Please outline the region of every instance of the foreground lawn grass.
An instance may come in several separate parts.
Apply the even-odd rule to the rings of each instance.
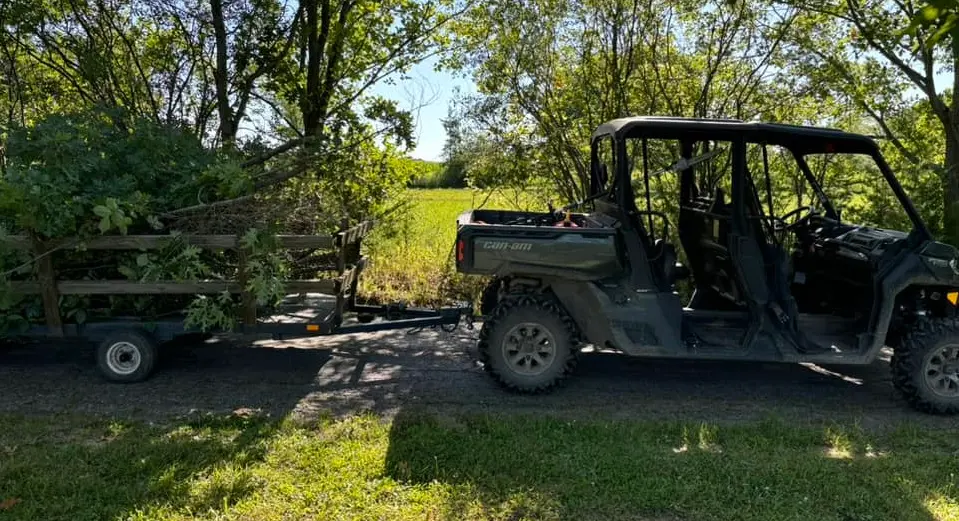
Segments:
[[[959,520],[959,441],[953,432],[923,432],[904,428],[883,434],[866,434],[852,427],[794,428],[778,422],[739,426],[579,422],[527,417],[472,416],[448,418],[405,413],[389,424],[371,416],[301,425],[258,418],[210,418],[167,426],[57,418],[0,418],[0,520],[203,519],[426,519],[511,520],[529,519],[834,520]]]

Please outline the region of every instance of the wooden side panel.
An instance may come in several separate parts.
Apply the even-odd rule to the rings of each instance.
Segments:
[[[242,285],[235,281],[153,282],[121,281],[61,281],[54,287],[61,295],[142,295],[165,294],[215,294],[227,291],[236,294],[242,293]],[[325,279],[321,280],[301,280],[284,282],[287,290],[292,293],[316,293],[335,294],[339,281]],[[11,285],[14,292],[22,294],[37,294],[41,292],[40,282],[12,282]]]
[[[171,236],[161,235],[128,235],[126,236],[108,236],[96,237],[80,241],[73,239],[67,239],[49,242],[45,244],[46,248],[62,248],[83,247],[90,250],[147,250],[163,248],[171,240]],[[334,245],[334,239],[329,236],[305,235],[278,235],[278,239],[282,248],[291,249],[331,249]],[[188,244],[210,249],[236,249],[239,244],[239,237],[230,235],[181,235],[182,240]],[[4,246],[16,249],[25,250],[33,248],[30,238],[23,236],[11,236],[2,239]]]

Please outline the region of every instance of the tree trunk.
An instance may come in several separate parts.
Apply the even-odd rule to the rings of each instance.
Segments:
[[[301,100],[301,108],[303,119],[305,136],[310,137],[320,134],[324,114],[320,113],[321,84],[320,79],[321,66],[324,62],[326,47],[330,29],[330,0],[302,0],[301,4],[306,14],[307,63],[306,78],[306,87]]]
[[[959,246],[959,73],[954,74],[950,103],[947,116],[944,121],[946,144],[943,179],[944,215],[944,239],[954,245]],[[959,42],[955,42],[951,47],[954,66],[959,65]]]
[[[959,245],[959,136],[953,124],[946,127],[946,147],[943,178],[944,216],[944,238],[953,245]]]
[[[216,57],[216,65],[214,73],[217,107],[220,123],[219,128],[222,146],[226,151],[234,150],[237,128],[230,102],[228,88],[228,59],[227,38],[222,5],[222,0],[210,0],[212,19],[214,29]]]

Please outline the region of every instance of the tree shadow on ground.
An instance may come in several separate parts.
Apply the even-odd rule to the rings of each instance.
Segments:
[[[156,419],[176,418],[193,413],[229,413],[240,408],[259,410],[279,418],[291,412],[299,401],[314,388],[318,375],[331,358],[330,350],[256,348],[247,343],[241,346],[220,342],[202,345],[162,346],[155,374],[148,381],[132,384],[116,384],[103,380],[96,370],[93,347],[82,344],[45,344],[25,346],[0,354],[0,412],[24,413],[51,412],[69,412],[121,418]]]
[[[0,433],[0,499],[14,499],[17,503],[0,515],[2,519],[82,521],[125,518],[135,513],[148,513],[155,509],[203,513],[233,505],[263,485],[248,468],[265,457],[269,440],[277,426],[276,422],[241,415],[196,417],[172,427],[120,422],[107,423],[78,418],[65,418],[61,426],[50,428],[50,422],[28,417],[10,419],[12,428]]]
[[[393,419],[385,475],[408,484],[447,484],[451,491],[444,517],[489,519],[770,520],[915,520],[950,519],[959,509],[959,482],[953,470],[959,462],[959,442],[948,432],[929,434],[907,429],[875,437],[853,428],[797,428],[775,421],[725,427],[703,424],[572,421],[539,417],[503,417],[487,415],[443,416],[409,408]]]
[[[345,415],[366,411],[390,415],[409,404],[440,411],[483,413],[528,413],[573,418],[732,422],[761,420],[771,415],[805,421],[860,420],[869,428],[907,421],[939,428],[959,428],[959,418],[939,418],[912,411],[893,389],[885,362],[863,367],[828,368],[741,362],[704,362],[646,359],[605,352],[584,353],[576,370],[565,386],[547,395],[524,396],[502,391],[474,360],[475,332],[440,333],[428,330],[412,336],[403,331],[370,335],[259,342],[232,339],[165,350],[155,376],[136,385],[117,385],[103,381],[96,372],[90,352],[63,346],[31,347],[0,354],[0,412],[77,412],[124,417],[173,418],[193,411],[227,413],[241,407],[261,410],[276,417],[291,415],[307,418],[324,414]]]

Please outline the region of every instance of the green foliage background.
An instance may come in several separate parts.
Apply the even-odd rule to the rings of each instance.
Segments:
[[[157,233],[329,233],[346,223],[379,217],[386,230],[409,228],[406,188],[468,187],[511,200],[563,203],[581,198],[587,188],[590,133],[605,120],[632,115],[719,117],[829,126],[873,135],[935,235],[956,243],[959,233],[959,82],[941,83],[959,61],[953,4],[937,0],[922,4],[828,0],[658,0],[640,3],[623,0],[490,0],[304,0],[104,1],[36,2],[13,0],[0,4],[0,78],[5,89],[0,99],[0,234],[27,233],[42,239],[82,239],[102,234]],[[414,145],[416,101],[405,106],[373,87],[400,84],[414,66],[431,57],[441,69],[472,78],[476,93],[458,96],[444,124],[448,138],[442,165],[408,158]],[[235,276],[235,257],[171,246],[167,252],[95,255],[72,246],[57,254],[69,277],[147,279]],[[853,162],[833,169],[824,177],[848,217],[892,228],[906,226],[872,171]],[[257,260],[264,271],[256,289],[266,306],[282,291],[266,282],[270,273],[313,278],[321,261],[274,253]],[[98,310],[110,314],[125,306],[139,313],[163,313],[185,304],[175,299],[160,307],[154,299],[120,299],[107,303],[75,298],[63,300],[64,315],[79,322]],[[0,322],[21,325],[39,317],[36,300],[0,291]],[[773,166],[773,186],[779,212],[807,198],[789,168]],[[0,251],[0,282],[34,278],[30,255]],[[235,301],[213,297],[193,302],[195,315],[212,324],[224,321]],[[654,206],[670,209],[675,187],[666,178],[653,183]],[[656,151],[664,163],[676,153],[666,147]]]

